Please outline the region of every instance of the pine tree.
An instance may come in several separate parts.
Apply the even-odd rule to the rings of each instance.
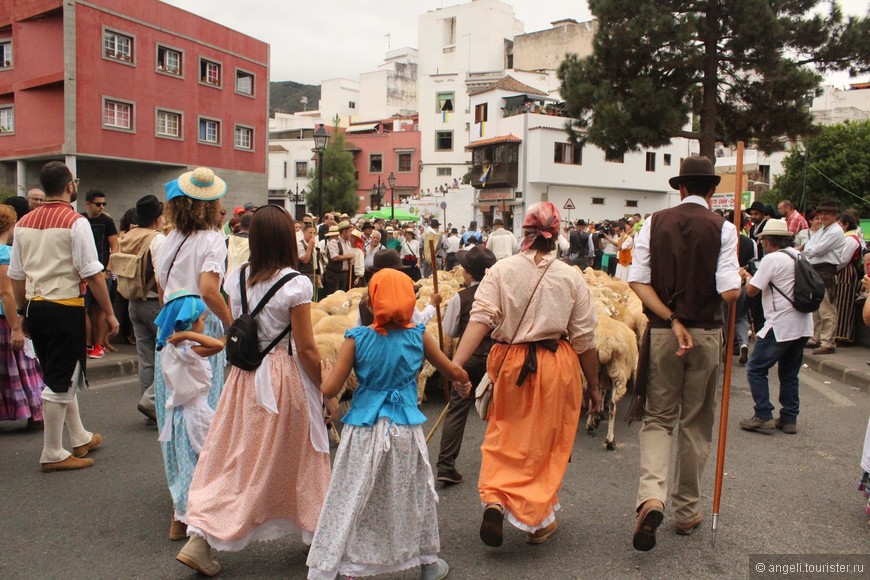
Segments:
[[[331,133],[331,137],[323,154],[323,197],[321,205],[324,213],[331,211],[347,213],[352,215],[358,212],[358,203],[356,193],[358,182],[355,176],[355,170],[352,154],[345,149],[345,137],[343,132],[337,131],[337,124]],[[318,194],[320,188],[318,167],[314,167],[310,172],[312,194],[308,199],[308,210],[314,214],[318,211]]]
[[[836,2],[822,2],[831,6],[828,14],[811,12],[820,2],[808,0],[589,0],[590,11],[599,21],[592,54],[584,60],[570,54],[560,67],[561,92],[573,121],[569,128],[575,140],[590,142],[614,154],[667,145],[674,136],[698,140],[701,154],[713,158],[716,140],[731,144],[742,139],[767,152],[780,148],[784,136],[793,139],[814,132],[808,106],[819,87],[822,71],[847,69],[853,74],[870,70],[870,19],[844,18]]]
[[[774,199],[790,199],[800,210],[811,209],[823,201],[830,199],[837,200],[841,208],[855,207],[863,217],[870,214],[870,196],[867,191],[870,180],[870,120],[831,125],[822,128],[817,136],[806,140],[802,145],[795,147],[783,162],[785,173],[776,179],[773,194]]]

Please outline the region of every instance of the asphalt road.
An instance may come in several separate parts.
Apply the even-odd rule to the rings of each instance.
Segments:
[[[670,513],[659,531],[659,546],[645,554],[630,548],[638,470],[637,425],[617,424],[617,450],[603,449],[605,423],[594,438],[580,430],[561,494],[560,529],[549,542],[539,546],[526,545],[523,534],[506,524],[504,546],[498,550],[485,547],[478,538],[480,508],[475,486],[484,424],[471,416],[458,468],[466,477],[465,483],[440,491],[439,516],[443,556],[451,566],[450,578],[741,578],[750,575],[749,554],[867,554],[870,550],[870,529],[856,485],[863,438],[870,410],[870,396],[808,370],[802,373],[802,412],[797,436],[741,432],[736,422],[751,414],[751,402],[742,367],[734,375],[724,495],[716,544],[711,546],[710,520],[716,441],[708,465],[703,505],[705,523],[692,537],[675,536]],[[135,408],[138,388],[134,381],[107,382],[80,396],[84,424],[106,436],[103,447],[91,453],[97,465],[78,472],[43,474],[38,467],[42,433],[24,431],[21,424],[0,423],[0,514],[0,578],[192,578],[196,576],[173,558],[182,545],[166,538],[172,512],[154,427],[147,427]],[[301,539],[255,545],[240,553],[217,553],[227,578],[305,578],[305,552]],[[432,400],[423,409],[432,420],[441,409],[440,401]],[[429,449],[433,458],[437,453],[437,435]],[[418,571],[389,577],[417,578]]]

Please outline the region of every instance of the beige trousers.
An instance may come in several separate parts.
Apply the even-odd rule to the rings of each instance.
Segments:
[[[640,433],[641,472],[637,500],[638,507],[651,498],[667,503],[667,482],[671,460],[674,428],[678,426],[675,479],[675,488],[672,494],[672,503],[677,521],[689,521],[699,512],[700,482],[711,444],[719,366],[722,359],[722,330],[689,329],[693,340],[693,349],[685,357],[677,358],[678,342],[670,329],[652,329],[650,335],[650,365],[644,421]]]
[[[832,348],[836,346],[835,339],[837,327],[837,306],[835,302],[836,294],[830,290],[826,290],[823,300],[820,305],[819,309],[813,313],[813,320],[814,326],[812,342],[817,344],[821,347],[828,347]]]

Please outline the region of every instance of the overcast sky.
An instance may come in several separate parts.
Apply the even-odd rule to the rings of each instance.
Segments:
[[[311,2],[290,0],[162,0],[271,44],[271,81],[290,80],[310,84],[319,84],[322,80],[340,77],[357,78],[360,73],[375,70],[382,62],[389,43],[393,49],[405,46],[417,47],[417,16],[427,11],[463,3],[456,0],[318,0]],[[514,8],[516,17],[525,24],[525,33],[550,28],[550,22],[564,18],[587,20],[591,15],[584,0],[507,0]],[[866,15],[867,0],[840,0],[845,14]],[[838,85],[849,83],[848,75],[838,75],[830,80]]]

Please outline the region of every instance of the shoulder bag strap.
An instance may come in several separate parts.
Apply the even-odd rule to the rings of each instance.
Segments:
[[[294,278],[299,275],[299,272],[293,272],[287,274],[274,284],[255,308],[251,315],[256,316],[281,287]],[[293,324],[289,321],[287,326],[262,352],[263,355],[268,354],[285,337],[290,333]],[[292,345],[288,340],[288,353],[292,355]]]
[[[242,314],[248,314],[248,306],[246,288],[246,277],[245,272],[249,264],[245,262],[239,270],[240,282],[240,292],[241,310]]]
[[[172,268],[177,257],[180,251],[184,244],[190,236],[190,234],[187,234],[177,249],[169,265],[167,273],[167,285],[168,283]]]
[[[771,281],[770,286],[784,298],[794,307],[795,304],[793,300],[790,298],[783,292]],[[785,248],[777,251],[784,253],[790,257],[795,261],[796,265],[799,260],[798,256],[786,251]]]

